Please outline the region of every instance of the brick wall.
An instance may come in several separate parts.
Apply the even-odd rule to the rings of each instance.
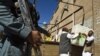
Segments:
[[[41,47],[42,56],[59,56],[59,46],[58,45],[50,44],[43,44]],[[33,54],[32,52],[32,56],[35,56],[34,51],[32,49]]]
[[[57,21],[58,19],[60,23],[58,24],[60,29],[62,26],[66,26],[66,27],[70,28],[74,25],[72,24],[82,24],[83,21],[84,24],[83,25],[90,28],[94,29],[95,35],[96,36],[94,44],[93,49],[94,56],[99,56],[100,54],[100,0],[75,0],[77,1],[73,0],[69,0],[72,2],[71,3],[75,5],[71,5],[67,4],[68,8],[67,6],[68,11],[63,11],[65,7],[66,4],[66,2],[67,1],[63,0],[64,1],[62,2],[60,2],[57,10],[54,15],[57,15],[53,17],[51,21],[52,21],[53,24],[54,20],[53,19],[57,16],[58,16]],[[82,6],[83,8],[74,13],[73,12],[80,8],[79,6]],[[57,29],[54,27],[52,31],[57,32],[53,30]],[[69,21],[74,21],[72,22],[68,24],[68,22],[71,22]],[[76,1],[74,2],[71,1]],[[64,2],[65,2],[65,3],[62,3]],[[70,3],[69,1],[68,3]],[[76,6],[77,4],[78,6]],[[84,18],[84,22],[83,20]],[[73,15],[70,15],[71,14]],[[67,17],[68,16],[70,17]],[[66,20],[63,20],[64,19]],[[61,21],[63,22],[60,22]]]

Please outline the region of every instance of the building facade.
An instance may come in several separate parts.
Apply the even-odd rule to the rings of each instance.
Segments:
[[[100,54],[100,0],[59,0],[59,3],[57,8],[56,11],[55,11],[53,16],[52,17],[50,22],[48,23],[51,24],[56,24],[54,25],[49,25],[48,24],[47,29],[51,34],[52,36],[56,36],[54,35],[57,34],[59,30],[63,27],[68,27],[66,28],[71,29],[74,25],[79,24],[81,24],[85,26],[93,29],[95,33],[95,37],[96,36],[94,44],[93,49],[94,56],[99,56]]]

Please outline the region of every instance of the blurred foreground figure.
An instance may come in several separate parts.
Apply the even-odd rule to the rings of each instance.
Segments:
[[[14,4],[16,1],[17,0],[0,0],[0,56],[27,56],[29,55],[26,55],[25,50],[25,42],[27,42],[31,45],[33,46],[31,47],[35,47],[39,45],[40,45],[41,39],[40,33],[36,31],[32,30],[30,25],[28,26],[24,23],[26,22],[23,22],[21,17],[18,17],[17,13],[16,12],[16,8]],[[35,25],[35,22],[34,23]]]

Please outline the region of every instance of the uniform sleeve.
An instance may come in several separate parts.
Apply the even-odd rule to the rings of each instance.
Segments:
[[[31,33],[32,29],[30,27],[23,25],[25,24],[19,23],[12,23],[7,25],[3,23],[0,25],[0,29],[2,29],[0,31],[4,31],[6,34],[11,35],[9,34],[13,35],[17,35],[21,37],[19,38],[26,39],[29,34]],[[1,22],[0,21],[0,23],[1,23]]]
[[[20,34],[19,35],[24,39],[28,38],[27,37],[31,32],[32,31],[30,27],[25,26],[24,28],[20,30]]]

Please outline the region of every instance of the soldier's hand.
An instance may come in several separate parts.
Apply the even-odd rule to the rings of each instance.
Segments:
[[[41,40],[42,38],[40,32],[39,32],[36,30],[35,30],[31,32],[28,38],[28,42],[31,44],[33,45],[31,46],[36,46],[34,47],[39,46],[41,45]]]

